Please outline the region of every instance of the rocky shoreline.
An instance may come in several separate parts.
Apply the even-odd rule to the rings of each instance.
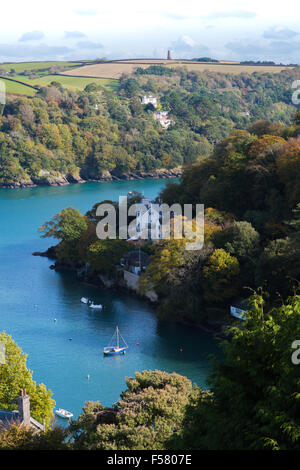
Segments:
[[[56,176],[44,176],[40,178],[31,178],[14,182],[0,183],[0,188],[20,189],[21,188],[31,188],[39,186],[64,186],[73,183],[98,182],[105,182],[152,179],[166,179],[179,177],[182,173],[182,167],[178,167],[173,169],[161,169],[150,171],[134,171],[122,174],[117,172],[114,173],[106,172],[99,178],[95,178],[76,176],[68,174],[64,175],[60,174]]]

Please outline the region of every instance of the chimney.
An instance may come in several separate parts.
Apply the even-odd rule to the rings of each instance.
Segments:
[[[18,398],[18,402],[19,416],[21,423],[28,425],[30,424],[30,399],[29,395],[26,394],[26,392],[25,388],[20,390],[20,394]]]

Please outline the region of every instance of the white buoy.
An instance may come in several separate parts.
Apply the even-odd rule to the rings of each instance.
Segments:
[[[90,379],[90,375],[88,373],[87,377],[88,381]]]
[[[54,321],[55,322],[58,320],[55,318]]]

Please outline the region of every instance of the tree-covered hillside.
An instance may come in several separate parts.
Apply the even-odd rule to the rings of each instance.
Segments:
[[[297,75],[297,69],[290,69],[277,74],[264,74],[260,73],[233,75],[210,72],[188,72],[183,68],[175,69],[171,75],[164,75],[152,68],[152,75],[138,74],[121,78],[118,92],[111,92],[91,83],[81,93],[64,89],[60,83],[52,82],[51,86],[41,88],[33,98],[9,98],[0,118],[0,185],[13,185],[17,182],[24,184],[46,184],[62,176],[71,181],[82,179],[99,179],[113,175],[118,176],[133,171],[150,171],[162,168],[169,169],[199,161],[210,154],[213,145],[226,136],[235,128],[244,129],[257,119],[266,118],[288,124],[295,109],[291,102],[291,84]],[[172,121],[168,129],[163,129],[159,122],[154,120],[152,105],[142,105],[141,100],[145,94],[154,94],[159,100],[158,110],[167,110]]]
[[[139,282],[141,295],[153,288],[159,296],[158,313],[161,319],[205,325],[228,321],[229,306],[240,298],[247,298],[252,291],[261,287],[269,293],[267,303],[269,308],[292,294],[298,285],[300,277],[300,142],[299,111],[289,127],[267,121],[257,121],[246,131],[235,131],[216,145],[211,155],[186,168],[179,182],[169,182],[160,195],[163,202],[170,204],[205,204],[205,221],[204,247],[200,250],[186,251],[186,238],[155,241],[144,241],[142,249],[150,255],[150,262]],[[99,240],[96,234],[96,225],[100,218],[96,216],[97,203],[85,216],[73,208],[66,208],[40,229],[45,236],[53,236],[60,241],[55,250],[57,263],[76,267],[88,263],[91,278],[100,273],[116,278],[121,257],[134,247],[124,240]],[[135,201],[133,195],[128,204]]]
[[[299,239],[300,217],[300,127],[298,111],[291,126],[285,127],[265,121],[256,122],[246,131],[237,131],[217,144],[211,156],[185,170],[179,184],[169,183],[160,196],[169,204],[202,203],[205,207],[205,248],[197,252],[187,252],[181,248],[181,261],[176,264],[169,263],[168,269],[163,270],[159,246],[146,273],[162,296],[160,311],[163,318],[185,319],[194,321],[221,316],[236,297],[249,297],[250,289],[262,287],[269,292],[269,306],[293,293],[300,280],[300,250]],[[174,250],[169,241],[162,250]]]

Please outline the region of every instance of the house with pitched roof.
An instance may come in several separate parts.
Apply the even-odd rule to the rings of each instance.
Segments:
[[[45,425],[40,423],[31,416],[30,411],[30,396],[27,394],[25,389],[21,389],[19,397],[17,399],[18,406],[18,410],[10,411],[0,410],[0,432],[1,430],[1,425],[6,428],[13,424],[18,424],[31,427],[35,432],[41,432],[45,430]]]

